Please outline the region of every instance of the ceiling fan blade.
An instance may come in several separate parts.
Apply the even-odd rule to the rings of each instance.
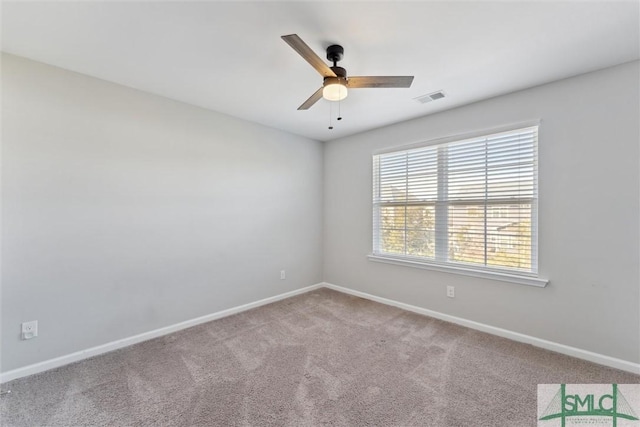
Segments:
[[[325,77],[336,77],[336,75],[326,63],[296,34],[281,36],[282,39],[288,44],[322,75]]]
[[[354,77],[349,77],[347,85],[348,88],[407,88],[411,86],[414,76],[356,76]]]
[[[299,108],[298,106],[298,110],[306,110],[313,106],[316,102],[322,98],[323,94],[323,87],[320,87],[317,91],[308,98]]]

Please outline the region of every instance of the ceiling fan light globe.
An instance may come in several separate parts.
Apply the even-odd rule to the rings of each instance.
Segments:
[[[339,101],[344,99],[347,97],[348,93],[346,86],[338,83],[331,83],[333,84],[328,84],[324,86],[323,91],[323,98],[324,98],[330,101]]]

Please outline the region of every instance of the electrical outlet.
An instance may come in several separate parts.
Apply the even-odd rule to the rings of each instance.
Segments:
[[[280,278],[281,280],[285,280],[286,278],[286,274],[285,270],[281,270],[280,274]]]
[[[35,321],[31,321],[22,323],[21,326],[21,332],[22,332],[21,336],[22,340],[26,340],[34,338],[38,336],[38,322],[36,319]]]
[[[455,296],[455,290],[454,286],[447,286],[446,293],[447,291],[447,297],[452,298],[456,297]]]

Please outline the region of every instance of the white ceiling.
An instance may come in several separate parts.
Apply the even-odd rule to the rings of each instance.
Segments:
[[[625,2],[397,2],[107,2],[85,1],[63,2],[4,2],[2,13],[2,50],[8,52],[319,140],[329,140],[582,73],[638,59],[640,48],[639,1]],[[335,130],[328,130],[330,101],[321,100],[307,112],[296,108],[320,86],[323,78],[279,37],[296,32],[323,60],[325,47],[336,42],[345,47],[345,58],[340,64],[352,75],[416,75],[410,89],[355,89],[341,105],[342,121],[334,122]],[[413,98],[442,89],[447,98],[419,105]]]

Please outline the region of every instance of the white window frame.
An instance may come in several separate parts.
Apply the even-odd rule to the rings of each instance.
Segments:
[[[379,235],[380,227],[379,208],[385,204],[372,203],[373,211],[373,252],[368,255],[369,260],[373,261],[464,275],[540,287],[545,287],[548,283],[547,279],[542,278],[538,275],[537,254],[538,246],[537,242],[538,230],[537,214],[538,210],[537,183],[537,166],[534,175],[535,196],[531,198],[513,201],[515,205],[520,202],[531,203],[531,241],[532,263],[531,272],[505,268],[466,264],[448,261],[448,244],[441,239],[449,233],[441,232],[436,232],[436,238],[440,240],[436,245],[435,255],[433,259],[415,256],[379,252]],[[449,143],[462,141],[491,136],[499,133],[515,131],[526,128],[539,127],[539,120],[461,135],[454,136],[373,152],[373,161],[378,155],[395,153],[433,146],[440,146],[445,147]],[[446,193],[446,164],[440,156],[445,150],[438,150],[438,199],[435,203],[436,215],[436,229],[448,229],[447,221],[448,203],[441,203],[441,195]],[[373,181],[375,189],[377,178],[374,167]],[[537,163],[538,156],[536,143],[535,159]],[[434,204],[425,201],[424,205],[430,205]]]

